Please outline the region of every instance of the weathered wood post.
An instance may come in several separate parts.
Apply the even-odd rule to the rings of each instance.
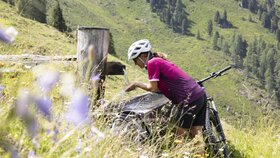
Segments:
[[[107,59],[108,50],[109,46],[109,29],[105,28],[89,27],[85,27],[83,26],[78,28],[78,35],[77,54],[77,58],[79,62],[80,72],[82,76],[83,80],[94,85],[88,85],[92,88],[88,88],[93,91],[94,96],[93,105],[98,105],[97,102],[99,99],[104,97],[104,86],[103,84],[105,80],[105,71]]]

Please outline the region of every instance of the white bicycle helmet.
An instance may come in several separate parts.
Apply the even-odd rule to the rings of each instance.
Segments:
[[[129,47],[128,52],[128,59],[131,60],[137,58],[141,53],[145,52],[149,52],[151,49],[151,45],[149,41],[150,40],[145,39],[141,39],[141,40],[135,42]]]

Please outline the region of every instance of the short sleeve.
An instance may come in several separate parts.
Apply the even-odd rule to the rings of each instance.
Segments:
[[[158,60],[154,60],[152,59],[149,63],[148,61],[148,65],[147,67],[148,71],[148,75],[149,81],[159,81],[160,77],[160,64]]]

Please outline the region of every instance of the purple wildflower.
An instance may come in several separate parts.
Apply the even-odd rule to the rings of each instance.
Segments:
[[[4,86],[0,85],[0,93],[4,90]]]
[[[29,116],[29,118],[25,120],[26,126],[27,126],[27,130],[31,138],[34,138],[35,137],[37,133],[37,129],[38,125],[36,120],[33,116]]]
[[[38,109],[47,117],[50,117],[50,110],[52,103],[51,99],[48,97],[43,97],[41,98],[36,98],[35,101],[36,104]]]
[[[50,91],[57,82],[59,79],[59,74],[58,72],[54,72],[50,71],[48,72],[43,74],[38,77],[37,82],[37,83],[40,88],[42,88],[43,91],[48,92]]]
[[[100,73],[96,74],[96,75],[91,77],[91,80],[94,81],[99,81],[100,79],[101,73]]]
[[[77,89],[74,93],[73,98],[72,96],[71,104],[69,108],[69,112],[68,112],[66,117],[68,121],[74,123],[76,125],[77,125],[82,122],[86,120],[88,116],[89,106],[89,99],[82,91],[78,90]]]
[[[83,144],[82,146],[82,140],[80,139],[78,139],[78,142],[76,146],[76,152],[79,154],[83,153],[82,152],[82,148]]]
[[[11,37],[6,34],[1,28],[0,31],[0,40],[8,44],[12,43]]]
[[[30,150],[28,154],[28,158],[35,158],[35,151],[34,150]]]

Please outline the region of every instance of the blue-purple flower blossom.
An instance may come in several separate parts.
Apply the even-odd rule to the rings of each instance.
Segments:
[[[30,158],[35,158],[35,151],[34,150],[30,150],[27,157]]]
[[[45,115],[43,116],[50,117],[50,110],[52,103],[51,99],[47,96],[44,97],[36,98],[35,101],[36,104],[38,109]]]
[[[69,110],[66,116],[66,119],[70,122],[75,123],[73,124],[77,125],[81,123],[86,120],[88,116],[89,106],[89,98],[80,90],[76,90],[73,95],[71,102],[71,104],[69,108]]]
[[[100,79],[101,73],[100,73],[96,74],[96,75],[91,77],[91,80],[94,81],[99,81]]]
[[[12,41],[11,37],[7,35],[4,31],[5,30],[0,29],[0,40],[8,44],[12,43]]]
[[[4,86],[0,85],[0,92],[1,94],[4,89]]]
[[[57,82],[59,79],[59,74],[58,72],[50,71],[48,72],[47,72],[41,75],[37,78],[37,83],[38,85],[43,91],[48,92],[50,91]]]

